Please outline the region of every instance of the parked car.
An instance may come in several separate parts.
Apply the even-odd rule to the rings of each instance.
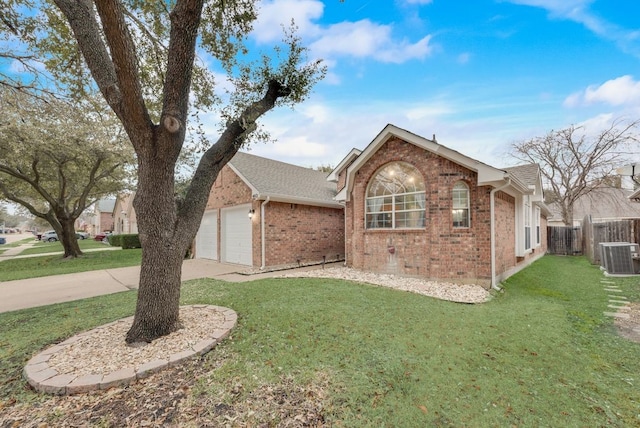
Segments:
[[[53,230],[43,232],[40,238],[40,239],[44,241],[53,242],[58,241],[59,239],[56,232]],[[88,239],[89,235],[85,232],[76,232],[76,238],[80,240]]]
[[[54,230],[50,230],[42,233],[41,238],[42,241],[53,242],[58,241],[58,237],[56,232]]]
[[[97,234],[96,234],[94,238],[95,241],[103,241],[108,240],[108,237],[112,235],[112,232],[102,232]]]

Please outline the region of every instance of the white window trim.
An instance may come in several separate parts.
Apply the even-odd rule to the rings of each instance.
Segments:
[[[452,227],[455,229],[471,229],[471,194],[469,186],[467,183],[461,180],[462,181],[457,181],[454,185],[452,189],[452,194],[454,188],[459,184],[464,185],[466,192],[466,196],[467,204],[465,208],[457,207],[453,206],[453,196],[452,199]],[[467,226],[456,226],[453,221],[453,209],[465,209],[467,213]]]
[[[542,237],[541,230],[541,225],[540,218],[541,212],[540,207],[536,206],[534,210],[534,219],[535,235],[536,239],[535,246],[536,248],[541,246],[541,241]]]
[[[532,231],[531,222],[531,204],[530,197],[526,194],[523,199],[524,211],[524,220],[523,224],[524,228],[524,242],[523,240],[525,254],[532,250],[532,236],[531,229]],[[530,244],[527,246],[527,242]]]
[[[384,231],[397,230],[424,230],[426,226],[426,206],[427,202],[426,195],[426,187],[424,191],[409,192],[387,195],[376,197],[368,197],[369,188],[382,169],[384,169],[388,164],[378,170],[372,177],[367,185],[364,200],[364,231],[373,231],[380,230]],[[391,197],[392,209],[391,211],[385,213],[391,213],[391,227],[368,227],[367,215],[371,213],[368,212],[368,200],[379,198],[381,199],[386,197]],[[418,212],[423,211],[425,225],[416,227],[396,227],[396,214],[406,212]],[[424,195],[424,207],[421,209],[402,210],[396,209],[396,196],[405,195]],[[394,161],[389,163],[404,163],[409,165],[419,173],[418,169],[413,165],[407,162],[398,161]]]

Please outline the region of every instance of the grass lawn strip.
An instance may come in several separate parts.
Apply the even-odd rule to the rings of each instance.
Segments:
[[[612,320],[604,316],[608,300],[600,282],[601,272],[581,258],[548,256],[506,281],[504,293],[482,305],[463,305],[384,288],[327,279],[271,279],[238,284],[212,280],[190,281],[183,286],[182,304],[216,304],[234,309],[240,317],[231,337],[200,361],[154,375],[132,387],[73,398],[39,396],[25,389],[20,373],[27,359],[44,347],[76,333],[134,313],[135,291],[40,308],[0,314],[0,322],[4,327],[0,343],[0,398],[0,425],[27,416],[32,423],[136,426],[145,423],[161,423],[179,426],[285,424],[304,420],[316,426],[637,426],[640,400],[637,375],[640,371],[640,346],[616,335]],[[637,298],[638,279],[613,279],[629,298]]]
[[[141,249],[131,249],[129,250],[122,250],[87,252],[81,257],[74,259],[64,259],[59,254],[53,255],[44,255],[39,257],[19,258],[0,262],[0,282],[63,274],[140,265],[141,259]]]

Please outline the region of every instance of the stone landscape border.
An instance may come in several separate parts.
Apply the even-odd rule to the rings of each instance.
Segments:
[[[28,382],[35,390],[49,394],[62,395],[69,395],[83,393],[96,390],[105,390],[113,387],[129,385],[139,379],[145,378],[167,367],[173,367],[188,359],[204,354],[212,349],[220,342],[228,336],[237,323],[237,313],[231,309],[223,307],[210,305],[189,305],[193,308],[208,309],[221,313],[224,317],[224,322],[220,325],[206,338],[193,345],[189,348],[171,355],[166,359],[158,359],[144,363],[136,367],[128,367],[112,372],[79,376],[70,373],[61,374],[49,366],[48,362],[52,355],[64,352],[66,347],[77,342],[82,338],[114,323],[110,323],[76,335],[37,354],[27,362],[23,373]],[[127,317],[114,322],[119,323],[123,322],[131,323],[134,317]]]

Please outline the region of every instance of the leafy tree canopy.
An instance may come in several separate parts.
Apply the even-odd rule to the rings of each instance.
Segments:
[[[19,92],[2,90],[0,94],[0,107],[3,113],[0,123],[0,151],[3,155],[0,159],[0,191],[4,198],[25,207],[31,214],[48,221],[60,236],[69,232],[75,239],[73,224],[86,208],[102,197],[120,191],[129,183],[132,173],[132,152],[121,126],[110,111],[89,99],[85,102],[73,105],[51,97],[47,100],[27,96]],[[68,257],[79,254],[72,248],[65,248]]]

